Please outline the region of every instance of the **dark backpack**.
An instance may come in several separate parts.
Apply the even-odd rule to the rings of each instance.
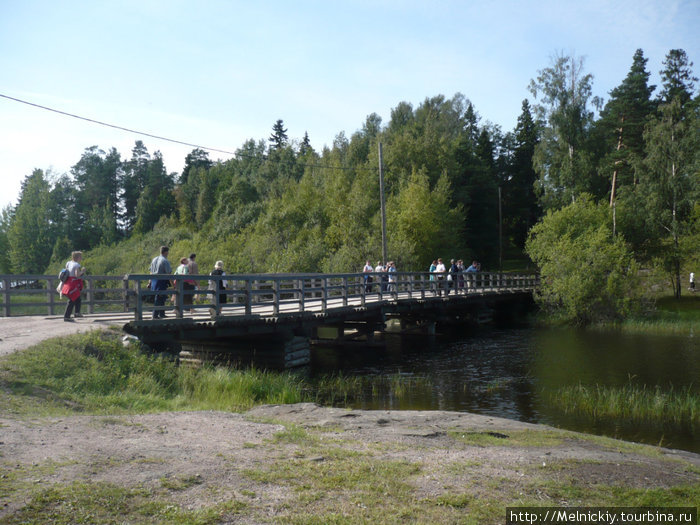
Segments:
[[[58,278],[63,284],[69,277],[70,273],[67,268],[65,268],[59,273]]]

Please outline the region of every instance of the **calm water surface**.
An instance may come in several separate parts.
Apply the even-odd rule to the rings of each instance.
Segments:
[[[687,388],[700,393],[700,339],[696,337],[655,336],[584,332],[566,329],[508,329],[479,331],[472,333],[429,338],[421,336],[389,339],[386,349],[316,349],[311,372],[317,376],[340,371],[347,376],[361,376],[371,378],[401,377],[406,385],[404,395],[397,397],[390,390],[373,387],[369,380],[367,390],[354,404],[354,408],[377,409],[465,411],[535,423],[544,423],[563,428],[700,452],[700,436],[690,428],[639,426],[610,422],[606,424],[564,414],[548,402],[551,393],[562,387],[577,385],[623,386],[630,383],[676,390]]]

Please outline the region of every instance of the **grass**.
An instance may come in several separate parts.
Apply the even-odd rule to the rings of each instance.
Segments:
[[[89,333],[44,341],[35,347],[7,356],[0,361],[0,382],[13,394],[7,403],[9,409],[17,413],[35,413],[35,409],[57,414],[79,411],[102,414],[137,413],[173,410],[198,409],[243,411],[257,404],[272,403],[292,403],[310,400],[304,392],[301,379],[297,376],[257,370],[231,370],[206,367],[199,369],[178,366],[170,359],[123,347],[117,333],[95,331]]]
[[[613,441],[554,431],[450,432],[451,440],[428,461],[428,448],[417,457],[408,456],[400,443],[359,442],[333,429],[314,429],[288,424],[268,440],[247,446],[274,461],[261,461],[252,468],[237,467],[235,453],[226,464],[241,481],[236,496],[193,509],[182,503],[199,490],[224,491],[232,487],[208,487],[208,480],[189,475],[168,475],[149,485],[121,486],[105,482],[35,483],[35,479],[54,479],[53,472],[73,466],[46,461],[23,465],[3,457],[0,496],[18,506],[0,515],[0,524],[31,523],[144,523],[209,524],[227,522],[315,524],[392,523],[502,523],[506,506],[573,504],[580,505],[681,505],[700,500],[700,484],[647,489],[592,482],[574,473],[564,476],[551,459],[547,459],[547,468],[519,463],[515,466],[472,452],[456,457],[456,461],[433,461],[457,450],[479,451],[484,447],[558,448],[576,440],[591,439],[587,446],[609,450]],[[171,360],[122,347],[117,332],[92,332],[45,342],[33,348],[0,359],[0,405],[17,414],[72,413],[76,411],[101,414],[141,413],[150,411],[212,409],[232,411],[244,410],[258,403],[276,403],[320,400],[308,381],[297,375],[248,370],[178,368]],[[368,384],[336,376],[321,383],[319,390],[324,396],[337,389],[335,400],[348,399],[367,391]],[[387,377],[380,386],[400,393],[408,389],[401,375]],[[116,417],[104,417],[95,423],[103,425],[129,424]],[[626,452],[638,458],[647,447],[626,444]],[[92,466],[100,472],[121,467],[106,459],[104,464]],[[427,490],[416,489],[418,480],[433,479]],[[163,461],[149,456],[138,460],[145,464]],[[620,468],[616,455],[610,468]]]
[[[37,524],[50,523],[58,525],[89,524],[173,524],[206,525],[220,523],[223,516],[240,512],[245,505],[239,502],[231,501],[216,506],[195,510],[188,510],[172,503],[164,495],[141,487],[127,488],[108,483],[93,483],[76,482],[71,484],[57,485],[36,491],[30,501],[16,512],[0,517],[0,524]]]
[[[317,380],[310,380],[297,373],[268,371],[253,368],[234,369],[205,366],[201,368],[179,367],[172,359],[151,354],[133,347],[124,348],[116,331],[93,332],[45,341],[36,346],[0,359],[0,384],[15,395],[9,396],[0,389],[0,396],[10,412],[58,415],[78,411],[97,414],[140,413],[174,410],[217,410],[241,412],[260,404],[283,404],[303,402],[317,402],[334,405],[342,405],[367,397],[400,399],[410,394],[413,387],[425,387],[426,380],[397,374],[383,378],[363,378],[336,376],[325,376]]]
[[[654,311],[645,316],[630,318],[611,326],[625,333],[646,333],[664,335],[694,335],[700,325],[700,293],[692,295],[684,295],[680,299],[670,296],[659,297],[656,301],[656,307]],[[604,324],[597,327],[601,329],[609,329],[611,324]]]
[[[598,385],[592,386],[578,385],[561,388],[549,397],[549,403],[568,414],[582,415],[594,421],[624,421],[637,424],[652,423],[658,425],[674,424],[688,427],[700,432],[700,394],[692,391],[690,387],[679,390],[663,389],[658,386],[647,388],[647,386],[629,383],[621,387],[611,387]]]

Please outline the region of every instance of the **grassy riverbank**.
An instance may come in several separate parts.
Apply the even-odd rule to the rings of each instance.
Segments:
[[[679,300],[669,296],[659,297],[655,302],[654,308],[645,315],[632,318],[617,323],[597,325],[592,328],[601,330],[616,329],[626,333],[645,333],[663,335],[693,335],[700,326],[700,294],[682,296]]]
[[[387,523],[503,523],[507,506],[550,505],[588,506],[611,505],[644,506],[681,505],[700,500],[700,459],[692,455],[667,454],[661,449],[470,414],[351,411],[288,403],[351,399],[369,386],[360,379],[336,377],[314,384],[298,374],[178,367],[171,360],[122,347],[118,332],[96,332],[48,341],[0,359],[0,425],[3,437],[0,449],[0,469],[2,473],[0,523],[157,523],[212,524],[228,522],[320,524]],[[387,389],[399,397],[407,386],[399,377],[390,377],[370,388]],[[282,404],[277,409],[261,404]]]
[[[54,415],[75,412],[100,414],[139,413],[182,410],[218,410],[241,412],[261,404],[286,404],[304,402],[315,402],[331,405],[342,405],[358,398],[363,394],[380,397],[389,395],[397,400],[406,395],[412,382],[421,380],[416,378],[388,377],[384,379],[335,376],[325,376],[318,380],[311,380],[295,372],[273,372],[256,369],[240,369],[179,367],[170,357],[160,357],[142,351],[138,346],[124,347],[117,332],[93,332],[48,340],[32,348],[12,354],[0,361],[0,380],[13,395],[10,403],[16,412]]]

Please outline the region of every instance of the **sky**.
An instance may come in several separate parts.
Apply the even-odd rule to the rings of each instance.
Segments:
[[[593,94],[605,98],[627,75],[636,49],[643,49],[652,84],[659,84],[659,73],[668,50],[684,48],[700,77],[700,0],[520,0],[406,1],[251,0],[84,0],[0,0],[0,207],[17,204],[22,181],[38,167],[54,177],[69,172],[87,147],[116,148],[124,159],[130,159],[135,140],[142,140],[150,153],[161,151],[168,172],[180,172],[192,147],[99,125],[21,103],[7,97],[137,131],[215,150],[209,153],[211,160],[227,160],[247,139],[267,140],[277,119],[283,119],[289,139],[300,141],[306,132],[318,152],[342,131],[348,137],[361,128],[368,114],[377,113],[387,125],[392,108],[405,101],[416,107],[428,97],[461,93],[471,101],[482,120],[498,125],[505,132],[514,130],[523,100],[536,101],[526,87],[557,53],[585,58],[585,72],[594,74]]]

